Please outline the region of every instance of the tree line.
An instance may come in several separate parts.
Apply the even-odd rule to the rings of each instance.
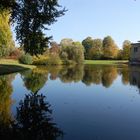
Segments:
[[[92,37],[88,37],[82,41],[82,45],[84,46],[85,50],[85,59],[95,60],[108,59],[106,60],[111,59],[128,60],[130,57],[131,42],[127,40],[124,41],[122,47],[122,49],[119,49],[119,48],[116,44],[112,37],[110,36],[105,37],[102,41],[102,39],[93,39]]]
[[[94,39],[90,37],[85,38],[82,42],[76,42],[71,39],[66,38],[61,40],[59,44],[53,41],[51,36],[46,36],[43,32],[44,30],[48,30],[50,25],[51,25],[57,21],[57,18],[63,16],[67,10],[58,4],[58,0],[36,0],[32,1],[28,0],[25,1],[21,0],[7,0],[5,3],[5,0],[1,0],[0,5],[0,57],[10,57],[19,59],[20,62],[28,64],[30,63],[39,64],[64,64],[79,63],[83,63],[84,59],[91,60],[118,60],[116,59],[123,60],[128,60],[130,56],[131,41],[125,40],[122,46],[122,49],[119,49],[112,37],[108,36],[103,39]],[[16,25],[15,26],[16,39],[20,45],[20,49],[16,49],[14,42],[12,38],[12,34],[10,26],[12,24]],[[33,61],[31,60],[32,58],[33,55]]]

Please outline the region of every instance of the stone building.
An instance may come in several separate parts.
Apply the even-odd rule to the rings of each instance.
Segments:
[[[140,64],[140,42],[136,43],[132,43],[131,45],[130,58],[130,64]]]

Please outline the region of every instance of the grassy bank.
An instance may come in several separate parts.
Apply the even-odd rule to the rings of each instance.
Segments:
[[[106,65],[119,64],[128,64],[128,60],[85,60],[84,64],[97,64],[95,65],[99,64],[102,65]]]
[[[8,59],[0,59],[0,75],[5,74],[13,73],[16,72],[28,69],[32,69],[36,67],[36,66],[31,65],[27,65],[21,64],[16,60]]]

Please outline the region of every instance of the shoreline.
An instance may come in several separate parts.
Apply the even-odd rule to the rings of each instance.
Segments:
[[[22,71],[31,69],[31,70],[37,67],[36,65],[30,65],[20,64],[17,60],[9,59],[0,59],[0,75],[14,73]],[[129,63],[129,61],[127,60],[85,60],[84,63],[84,65],[128,65]]]
[[[0,59],[0,75],[7,74],[15,73],[18,72],[22,71],[36,68],[36,66],[34,65],[30,65],[20,64],[17,60],[9,59]]]

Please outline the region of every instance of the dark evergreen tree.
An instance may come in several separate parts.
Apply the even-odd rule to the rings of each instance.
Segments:
[[[16,39],[19,41],[20,45],[24,47],[24,50],[32,55],[42,54],[45,50],[46,47],[48,47],[49,39],[50,41],[51,37],[46,37],[43,32],[44,30],[48,30],[48,26],[49,26],[58,20],[56,20],[56,19],[61,16],[63,16],[66,11],[66,9],[61,7],[58,3],[58,0],[17,0],[16,2],[17,6],[13,10],[12,18],[13,22],[16,22],[16,29],[15,27],[16,35]]]

